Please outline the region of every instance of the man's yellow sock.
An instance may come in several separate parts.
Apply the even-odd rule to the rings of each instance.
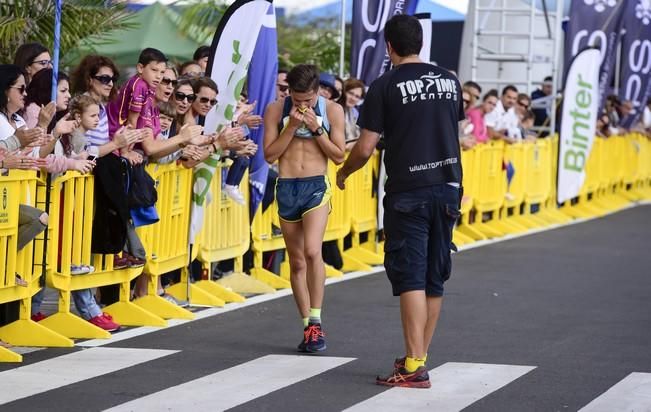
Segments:
[[[308,326],[309,320],[309,318],[307,317],[303,318],[302,319],[304,328]]]
[[[406,357],[405,366],[405,368],[408,373],[412,373],[414,372],[420,367],[425,365],[425,359],[421,359],[409,357]]]

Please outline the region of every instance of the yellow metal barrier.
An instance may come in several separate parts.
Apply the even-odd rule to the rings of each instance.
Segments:
[[[36,185],[37,179],[35,172],[19,171],[11,171],[8,175],[0,177],[0,193],[2,206],[0,214],[0,243],[4,257],[0,257],[1,268],[3,275],[0,287],[0,303],[19,301],[19,319],[0,328],[0,339],[13,345],[24,346],[42,346],[69,347],[73,346],[73,341],[41,324],[31,320],[31,297],[40,290],[40,279],[43,274],[42,264],[44,233],[40,234],[36,239],[28,244],[18,253],[17,248],[19,204],[37,206],[42,210],[46,209],[36,203],[37,191]],[[19,359],[3,350],[1,356],[3,360],[15,361]],[[15,286],[16,275],[20,276],[29,285],[26,287]]]
[[[251,270],[251,277],[265,283],[275,289],[291,288],[291,283],[287,280],[288,276],[283,277],[279,276],[264,268],[263,257],[263,252],[275,251],[285,249],[285,243],[280,228],[277,203],[275,201],[263,212],[261,206],[258,208],[251,227],[253,259],[253,267]]]
[[[350,176],[346,183],[346,190],[342,193],[337,193],[338,204],[334,205],[333,213],[344,213],[344,217],[340,219],[341,227],[332,238],[337,239],[343,247],[343,238],[350,232],[353,246],[342,253],[344,265],[343,270],[371,270],[370,265],[382,265],[385,257],[377,248],[376,238],[377,234],[377,205],[378,200],[374,190],[374,184],[379,173],[379,152],[376,150],[365,166]],[[368,240],[361,245],[360,241],[361,233],[367,233]],[[336,183],[336,173],[331,173],[331,181]],[[331,162],[331,170],[336,169]],[[346,214],[350,215],[348,220]]]
[[[600,171],[602,178],[600,186],[599,197],[592,202],[609,211],[620,209],[630,202],[625,197],[620,195],[623,183],[625,168],[624,149],[623,144],[625,137],[621,136],[614,136],[603,141],[601,158]]]
[[[502,142],[492,142],[481,145],[478,149],[478,153],[477,166],[479,169],[477,192],[474,202],[474,207],[476,211],[475,221],[470,225],[487,237],[499,237],[510,233],[512,229],[499,220],[499,212],[503,205],[506,191],[506,175],[503,169],[504,150],[504,146]]]
[[[621,194],[630,201],[638,201],[643,199],[644,197],[641,193],[637,192],[636,187],[638,180],[640,179],[642,166],[640,164],[641,160],[641,145],[638,139],[639,134],[631,134],[622,140],[623,160],[623,165],[624,169],[623,176],[623,186]]]
[[[636,153],[639,160],[636,169],[632,186],[632,190],[640,200],[645,199],[651,199],[651,186],[650,182],[651,174],[651,140],[642,134],[637,133],[632,136],[632,140],[634,143]]]
[[[599,191],[606,187],[606,178],[603,167],[603,161],[605,154],[606,139],[597,137],[594,141],[586,166],[586,178],[584,183],[574,204],[568,204],[562,211],[575,218],[586,218],[594,216],[602,216],[607,212],[609,208],[602,205],[596,200],[600,195]]]
[[[547,220],[549,222],[558,224],[567,223],[573,220],[573,218],[564,213],[559,209],[557,199],[556,193],[558,169],[559,143],[559,139],[558,134],[548,138],[551,149],[550,163],[550,193],[546,202],[541,205],[541,216],[544,216]]]
[[[324,242],[335,241],[340,251],[343,250],[343,238],[350,232],[351,224],[351,204],[350,200],[346,195],[346,191],[341,191],[336,185],[336,172],[337,168],[332,162],[328,162],[328,176],[331,186],[332,196],[330,202],[331,206],[331,210],[324,235]],[[334,268],[326,264],[326,277],[340,277],[344,275],[342,271],[363,270],[370,270],[370,266],[352,257],[345,256],[342,252],[343,267],[341,271]],[[289,260],[287,259],[283,262],[282,275],[289,274]]]
[[[528,151],[525,149],[532,143],[518,143],[507,145],[504,150],[504,162],[511,164],[514,170],[510,185],[508,185],[503,207],[500,211],[499,217],[503,222],[511,227],[508,233],[521,233],[536,227],[536,223],[527,218],[521,214],[521,210],[524,200],[527,187],[528,169],[530,163],[527,158]]]
[[[192,171],[174,163],[161,165],[157,164],[151,164],[146,167],[147,171],[156,183],[158,198],[155,207],[160,219],[157,223],[138,228],[137,231],[147,253],[147,262],[143,271],[147,276],[147,295],[134,300],[135,304],[165,319],[173,318],[188,319],[195,318],[191,312],[168,301],[158,295],[158,277],[166,273],[186,267],[190,261],[189,244],[190,202],[192,191]]]
[[[94,175],[82,175],[77,172],[68,172],[52,181],[50,204],[47,282],[58,291],[58,311],[39,323],[65,336],[73,338],[109,338],[111,334],[70,313],[71,292],[115,284],[119,284],[119,301],[102,309],[122,325],[139,326],[165,326],[165,321],[152,313],[137,306],[130,301],[130,282],[142,272],[142,268],[113,269],[113,255],[91,254],[91,243],[93,224],[94,202]],[[94,272],[81,275],[71,275],[71,267],[73,265],[91,265],[95,268]],[[41,199],[45,194],[38,194]]]
[[[223,172],[227,167],[219,166],[211,182],[211,201],[205,205],[204,220],[202,229],[195,241],[195,247],[207,278],[190,285],[191,293],[187,296],[187,280],[185,271],[180,283],[169,288],[168,292],[178,298],[187,299],[193,304],[197,304],[213,306],[222,306],[227,302],[242,302],[246,299],[238,293],[263,293],[273,289],[264,284],[252,283],[253,279],[242,273],[243,267],[242,257],[250,247],[250,233],[248,205],[240,205],[235,202],[222,191]],[[229,259],[234,259],[234,273],[216,282],[210,280],[212,263]],[[240,184],[240,190],[248,200],[249,189],[248,174],[245,174]]]
[[[463,176],[464,195],[461,201],[461,209],[460,207],[461,216],[460,221],[453,234],[453,239],[456,244],[461,237],[462,241],[458,245],[486,239],[488,237],[470,224],[470,215],[478,194],[478,189],[480,182],[480,171],[478,165],[478,161],[480,154],[480,145],[461,153]]]

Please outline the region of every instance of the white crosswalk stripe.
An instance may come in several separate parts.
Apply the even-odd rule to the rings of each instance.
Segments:
[[[429,371],[432,388],[426,389],[392,388],[380,394],[355,405],[345,410],[351,412],[370,412],[403,410],[448,412],[459,411],[495,391],[526,374],[536,368],[532,366],[525,366],[467,363],[447,363]]]
[[[115,406],[104,412],[149,411],[220,411],[239,406],[332,370],[355,360],[357,358],[271,354],[174,386],[169,387]],[[432,388],[426,389],[389,388],[378,394],[348,407],[347,412],[377,412],[401,410],[434,410],[438,412],[460,411],[521,378],[536,368],[536,366],[448,362],[429,371]],[[0,373],[0,405],[37,395],[142,364],[180,352],[175,350],[161,350],[95,347],[9,370]],[[582,408],[580,412],[624,411],[651,412],[651,373],[634,372],[630,374]]]
[[[624,411],[637,412],[651,412],[651,373],[642,373],[636,372],[629,375],[580,410],[580,412]]]
[[[189,411],[195,412],[206,411],[214,412],[231,408],[317,375],[355,360],[354,358],[283,355],[268,355],[204,377],[131,401],[107,410],[111,412],[138,411]]]
[[[120,348],[93,348],[72,353],[47,360],[5,371],[0,373],[0,405],[20,399],[110,373],[129,367],[170,355],[179,352],[172,350],[134,349]]]

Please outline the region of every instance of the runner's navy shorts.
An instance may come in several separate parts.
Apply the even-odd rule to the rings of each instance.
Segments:
[[[424,290],[427,296],[439,297],[443,295],[443,284],[451,275],[451,250],[457,250],[452,241],[452,232],[455,223],[460,215],[458,207],[459,203],[460,189],[448,184],[437,184],[404,192],[387,193],[384,199],[385,267],[389,279],[391,283],[394,296],[398,296],[405,292],[416,290]]]
[[[332,191],[328,176],[313,176],[302,178],[278,178],[276,186],[276,198],[278,206],[279,216],[283,221],[292,222],[297,222],[302,220],[305,214],[322,206],[329,203]]]

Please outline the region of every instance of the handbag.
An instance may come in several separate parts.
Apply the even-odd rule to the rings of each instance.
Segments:
[[[154,206],[157,200],[156,184],[152,177],[146,172],[144,162],[142,164],[130,167],[129,172],[128,196],[130,209],[145,207]]]

